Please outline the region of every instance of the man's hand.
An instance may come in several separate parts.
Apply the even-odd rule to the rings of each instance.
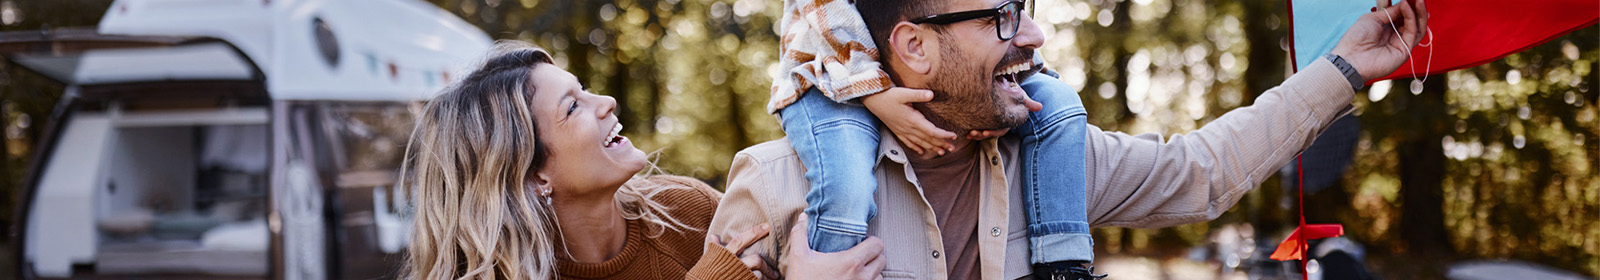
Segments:
[[[932,152],[942,155],[955,147],[949,142],[958,136],[954,133],[938,128],[912,107],[912,103],[931,101],[933,95],[932,91],[897,87],[893,87],[885,91],[863,97],[861,102],[890,129],[902,144],[919,154],[926,152]]]
[[[851,249],[834,253],[821,253],[809,249],[809,239],[806,232],[806,214],[800,214],[790,232],[788,245],[789,251],[784,257],[786,265],[786,278],[795,280],[830,279],[882,279],[881,273],[887,264],[882,254],[884,246],[878,238],[870,236]]]
[[[754,254],[744,254],[742,253],[757,241],[769,235],[770,230],[768,224],[763,223],[756,226],[744,233],[733,236],[728,243],[723,243],[718,235],[712,234],[707,234],[706,236],[709,242],[723,246],[735,256],[740,256],[741,262],[755,274],[758,278],[771,279],[774,274],[770,267],[766,266],[759,256]]]
[[[1386,76],[1392,73],[1409,58],[1410,53],[1426,32],[1429,14],[1424,0],[1408,0],[1401,5],[1389,6],[1390,0],[1377,0],[1377,11],[1361,16],[1349,29],[1330,53],[1341,56],[1358,71],[1366,81]],[[1398,28],[1398,38],[1394,28]]]

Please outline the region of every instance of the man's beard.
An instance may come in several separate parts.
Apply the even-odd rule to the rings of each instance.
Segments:
[[[1006,100],[1013,98],[1000,93],[993,80],[993,72],[1001,66],[980,66],[954,48],[951,40],[943,40],[947,43],[941,44],[941,55],[945,66],[935,72],[927,88],[934,93],[934,98],[930,102],[920,103],[915,106],[933,124],[943,129],[962,134],[970,130],[990,130],[1016,127],[1026,121],[1028,110],[1022,105],[1022,100]],[[1006,66],[1015,64],[1018,58],[1031,59],[1031,50],[1014,48],[1000,63]]]

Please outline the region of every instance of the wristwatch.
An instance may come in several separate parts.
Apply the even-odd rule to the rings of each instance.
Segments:
[[[1331,53],[1324,56],[1327,59],[1344,75],[1355,91],[1359,91],[1363,89],[1365,84],[1365,81],[1356,69],[1341,57]]]

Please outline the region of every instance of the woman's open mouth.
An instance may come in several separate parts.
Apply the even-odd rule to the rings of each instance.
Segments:
[[[619,123],[613,126],[612,130],[608,133],[607,137],[603,139],[602,143],[603,147],[608,148],[616,147],[627,143],[628,139],[625,137],[620,135],[621,130],[622,132],[623,126]]]

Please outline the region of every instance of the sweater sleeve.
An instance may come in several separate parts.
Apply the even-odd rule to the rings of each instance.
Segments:
[[[830,99],[841,102],[883,91],[893,86],[888,74],[880,68],[879,53],[859,13],[849,1],[786,0],[780,25],[781,35],[779,71],[773,82],[772,97],[768,105],[769,114],[794,102],[810,87],[815,86]]]
[[[696,263],[686,274],[685,279],[694,280],[750,279],[758,279],[753,272],[742,263],[739,258],[723,247],[706,241],[704,248],[704,252]]]

